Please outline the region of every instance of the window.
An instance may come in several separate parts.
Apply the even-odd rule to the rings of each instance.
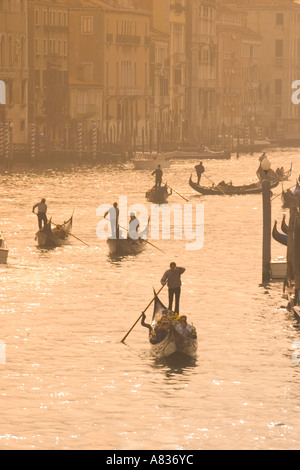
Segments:
[[[282,79],[275,79],[275,95],[282,95]]]
[[[283,25],[284,23],[284,14],[282,13],[276,13],[276,25]]]
[[[38,26],[39,26],[39,10],[35,10],[35,25]]]
[[[39,69],[36,69],[35,72],[35,87],[38,88],[40,87],[40,73]]]
[[[25,131],[25,122],[26,121],[22,120],[20,122],[20,131],[23,132]]]
[[[275,41],[275,57],[280,58],[284,57],[283,56],[283,40],[281,39],[279,39]]]
[[[93,17],[82,17],[81,20],[81,33],[84,34],[92,34],[93,30]]]

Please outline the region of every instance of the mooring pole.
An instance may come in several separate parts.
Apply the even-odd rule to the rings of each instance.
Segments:
[[[267,177],[262,180],[263,209],[263,251],[262,258],[263,262],[262,269],[262,280],[263,284],[268,283],[271,278],[271,200],[270,181]]]

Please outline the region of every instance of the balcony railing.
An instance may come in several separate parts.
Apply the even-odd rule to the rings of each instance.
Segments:
[[[14,80],[16,77],[16,69],[12,67],[0,67],[0,80]]]
[[[118,34],[116,38],[117,45],[139,46],[141,42],[141,38],[140,36],[130,35],[122,35]]]

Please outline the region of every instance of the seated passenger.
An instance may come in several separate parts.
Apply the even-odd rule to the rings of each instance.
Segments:
[[[195,338],[197,337],[195,328],[191,325],[187,323],[187,317],[184,315],[180,317],[175,327],[178,332],[184,336],[190,337],[191,338]]]

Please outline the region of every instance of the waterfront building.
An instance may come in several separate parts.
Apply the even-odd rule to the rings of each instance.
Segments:
[[[16,144],[23,144],[27,143],[28,123],[27,117],[28,113],[28,67],[27,44],[28,37],[27,32],[27,0],[1,0],[0,3],[0,121],[2,124],[6,122],[9,127],[10,141]]]

